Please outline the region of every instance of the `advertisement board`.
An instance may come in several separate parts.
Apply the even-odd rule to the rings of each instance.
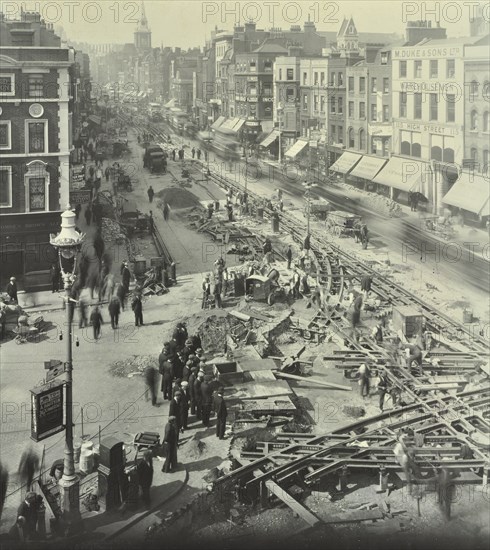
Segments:
[[[38,387],[31,390],[31,439],[38,442],[64,430],[63,417],[64,410],[63,385],[63,381],[54,381],[49,384]]]

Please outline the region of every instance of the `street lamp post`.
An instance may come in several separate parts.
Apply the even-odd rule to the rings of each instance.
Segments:
[[[68,205],[67,209],[61,216],[61,231],[58,235],[50,234],[50,243],[58,252],[61,271],[63,277],[65,293],[65,306],[67,331],[66,344],[66,419],[64,460],[63,475],[59,483],[61,490],[61,506],[63,513],[63,521],[66,532],[74,532],[81,521],[79,497],[79,477],[75,472],[73,436],[73,387],[72,334],[72,319],[70,303],[72,285],[75,279],[76,263],[76,256],[83,242],[85,235],[75,230],[75,214]]]

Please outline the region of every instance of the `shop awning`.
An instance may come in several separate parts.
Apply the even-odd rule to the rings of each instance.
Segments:
[[[431,171],[429,163],[398,157],[391,157],[387,163],[379,173],[373,178],[373,182],[396,188],[402,191],[409,192],[418,192],[427,197],[425,189],[429,186],[425,184],[431,179]]]
[[[291,158],[295,158],[308,144],[307,140],[300,139],[295,142],[285,154],[285,157]]]
[[[169,109],[175,106],[175,99],[172,99],[164,105],[164,108]]]
[[[480,216],[488,216],[490,196],[490,182],[483,177],[466,172],[462,172],[458,180],[453,185],[446,195],[442,199],[443,203],[474,213]]]
[[[341,156],[334,164],[330,166],[329,170],[339,172],[344,174],[351,170],[354,165],[360,160],[362,155],[356,153],[350,152],[344,152]]]
[[[95,123],[95,124],[100,125],[102,121],[101,117],[96,115],[89,115],[88,120]]]
[[[368,180],[372,180],[378,173],[386,163],[388,159],[386,158],[376,157],[364,155],[358,163],[350,173],[349,175],[354,176]]]
[[[241,128],[245,122],[245,119],[240,118],[237,123],[232,127],[233,131],[238,132]]]
[[[224,122],[221,126],[221,129],[225,129],[232,130],[235,125],[237,124],[240,119],[238,117],[234,117],[236,118],[229,119]]]
[[[211,125],[211,129],[216,129],[222,125],[225,122],[226,118],[227,117],[221,116]]]
[[[272,121],[261,121],[261,125],[262,131],[267,132],[271,132],[274,128],[274,122]]]
[[[277,130],[273,130],[259,145],[262,147],[269,147],[279,136],[279,131]]]

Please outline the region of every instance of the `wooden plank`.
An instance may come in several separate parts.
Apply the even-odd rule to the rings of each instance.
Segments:
[[[347,391],[352,391],[352,387],[322,381],[314,378],[308,377],[303,377],[285,373],[281,372],[274,372],[275,376],[282,378],[288,379],[305,382],[309,382],[315,384],[331,389],[337,389]]]
[[[323,522],[296,500],[285,490],[272,480],[268,479],[265,483],[266,487],[278,498],[307,523],[312,527],[313,527]]]
[[[228,314],[243,321],[248,321],[252,318],[250,316],[245,314],[241,312],[235,311],[237,310],[233,310],[227,313],[230,313]]]
[[[330,516],[329,519],[323,522],[327,524],[356,523],[364,521],[372,521],[376,520],[383,519],[384,516],[381,510],[377,509],[378,510],[372,510],[354,511],[349,514],[341,516]]]
[[[269,358],[259,360],[249,359],[238,359],[238,363],[242,371],[246,372],[257,371],[270,371],[279,368],[273,359]]]
[[[266,382],[239,384],[227,388],[227,395],[229,400],[240,399],[252,399],[276,397],[287,395],[293,395],[293,392],[286,381],[280,381],[276,380],[273,382]]]

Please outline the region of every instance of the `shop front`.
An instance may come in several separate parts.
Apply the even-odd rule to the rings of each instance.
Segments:
[[[387,158],[377,157],[366,155],[365,154],[349,174],[349,179],[357,186],[368,191],[375,191],[385,195],[389,193],[388,188],[372,182],[373,178],[379,173],[388,160]]]
[[[3,289],[12,275],[16,277],[20,288],[28,291],[49,289],[49,268],[56,259],[56,254],[49,241],[49,234],[59,232],[61,211],[49,212],[28,213],[20,214],[7,214],[0,216],[0,245],[1,259],[0,282]]]
[[[466,222],[474,223],[484,225],[489,218],[490,214],[490,187],[487,179],[482,176],[463,171],[457,180],[452,186],[443,198],[442,201],[445,205],[449,206],[453,214],[457,213],[461,213]]]

